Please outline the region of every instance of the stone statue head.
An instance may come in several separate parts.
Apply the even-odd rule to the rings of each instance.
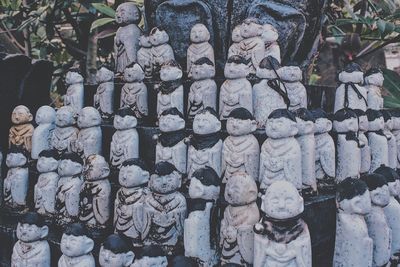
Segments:
[[[128,159],[123,162],[119,172],[119,183],[122,187],[129,188],[137,187],[146,185],[148,183],[150,176],[149,170],[144,161],[138,158],[133,159]]]
[[[389,110],[384,110],[386,109],[382,110],[381,111],[383,115],[384,121],[384,129],[389,131],[393,130],[393,122],[391,114]]]
[[[153,192],[161,194],[168,194],[174,192],[181,187],[182,175],[178,171],[174,165],[168,162],[163,161],[156,164],[155,167],[154,174],[152,174],[150,178],[149,187],[151,190]]]
[[[301,214],[304,210],[304,202],[302,198],[297,190],[294,185],[287,181],[283,180],[279,180],[272,183],[268,188],[264,196],[262,196],[262,201],[261,210],[265,212],[266,216],[274,219],[283,220],[292,218],[297,216]]]
[[[131,250],[132,250],[130,243],[125,237],[117,234],[109,235],[102,245],[100,249],[99,256],[99,263],[101,267],[129,267],[132,263],[134,259],[135,255]]]
[[[130,2],[126,2],[119,5],[116,10],[115,17],[116,22],[121,25],[136,24],[138,24],[141,18],[141,14],[139,9],[134,3]]]
[[[263,30],[262,31],[261,37],[263,40],[265,44],[267,44],[272,43],[277,41],[279,37],[279,34],[276,28],[270,24],[264,24],[262,27]]]
[[[109,164],[107,162],[103,156],[99,155],[94,155],[94,154],[87,157],[85,163],[83,170],[83,174],[86,181],[93,181],[105,179],[109,176],[110,172]]]
[[[11,118],[12,122],[14,125],[18,125],[28,123],[32,121],[33,120],[33,116],[30,111],[27,107],[23,105],[18,105],[20,106],[15,107],[12,113],[12,117]]]
[[[152,46],[157,46],[168,43],[169,41],[169,36],[167,32],[163,29],[159,27],[154,27],[150,32],[150,41]]]
[[[301,82],[302,80],[303,75],[302,74],[302,70],[297,66],[290,65],[288,66],[283,66],[277,71],[278,75],[283,81],[290,82]]]
[[[255,131],[257,127],[257,123],[253,116],[247,109],[243,108],[237,108],[230,112],[227,120],[226,127],[228,134],[232,136],[240,136],[249,134]]]
[[[14,146],[13,144],[9,150],[6,159],[6,163],[7,167],[11,168],[22,167],[26,166],[26,165],[28,161],[28,151],[27,151],[23,148],[20,146]]]
[[[350,178],[346,178],[337,185],[336,197],[337,207],[339,212],[343,212],[349,214],[365,215],[369,213],[371,209],[371,200],[369,191],[367,186],[365,182],[360,179]]]
[[[60,158],[57,150],[53,149],[48,149],[50,150],[44,150],[39,153],[39,157],[37,163],[37,170],[41,173],[52,172],[57,171],[59,162],[59,158]]]
[[[263,28],[258,19],[254,18],[246,18],[241,25],[240,30],[241,28],[241,36],[245,39],[254,37],[259,36],[262,34],[263,30]]]
[[[369,122],[369,131],[379,131],[384,129],[384,119],[383,115],[381,111],[377,110],[368,109],[366,112],[367,117]]]
[[[349,83],[349,82],[358,84],[363,82],[364,78],[364,75],[360,66],[356,63],[350,63],[339,73],[338,80],[342,83]]]
[[[359,130],[365,132],[369,130],[369,124],[367,116],[365,112],[366,111],[364,111],[360,109],[354,109],[353,111],[355,112],[358,118]]]
[[[220,194],[220,188],[221,180],[215,170],[207,166],[196,170],[193,174],[190,181],[189,190],[189,194],[190,198],[194,199],[198,198],[206,200],[217,200]]]
[[[75,114],[74,109],[70,106],[63,106],[57,110],[56,115],[56,126],[61,127],[66,127],[74,125],[76,121],[75,120]]]
[[[53,124],[55,121],[56,117],[56,113],[54,109],[52,107],[45,105],[46,106],[41,106],[37,111],[36,113],[35,120],[38,125],[43,124]]]
[[[393,197],[397,197],[400,193],[400,177],[396,170],[386,166],[383,165],[374,171],[374,173],[379,174],[385,177],[386,181],[387,181],[390,193]]]
[[[97,71],[96,78],[97,83],[101,83],[113,81],[114,77],[114,72],[104,67],[102,67]]]
[[[336,133],[338,133],[357,132],[359,128],[358,125],[358,119],[356,113],[351,109],[340,109],[334,114],[333,119],[333,128]],[[383,118],[382,120],[382,128],[383,126]]]
[[[76,153],[72,152],[66,152],[61,155],[60,160],[58,167],[58,173],[61,177],[78,175],[78,174],[82,173],[83,165],[83,161],[81,157]]]
[[[160,79],[163,81],[172,81],[177,80],[182,78],[183,73],[181,68],[179,64],[174,60],[171,60],[167,62],[163,64],[162,64],[160,72]]]
[[[69,85],[80,83],[83,83],[84,79],[82,75],[76,70],[69,70],[71,71],[67,72],[65,79],[66,84]]]
[[[61,239],[60,246],[61,252],[65,255],[69,257],[77,257],[82,256],[89,253],[93,250],[94,245],[94,241],[89,237],[87,230],[81,223],[72,223],[66,227]]]
[[[238,43],[243,40],[243,38],[241,34],[241,25],[237,25],[232,31],[232,42],[234,43]]]
[[[161,132],[171,132],[185,129],[185,120],[182,113],[176,108],[169,108],[161,113],[159,120],[159,127]]]
[[[34,212],[28,212],[19,220],[16,231],[17,238],[21,241],[25,243],[29,243],[41,240],[47,237],[49,229],[44,220],[38,213]]]
[[[215,110],[209,107],[207,107],[196,114],[194,118],[193,125],[193,131],[195,134],[204,135],[219,132],[221,129],[221,123]]]
[[[190,72],[189,72],[188,76],[192,78],[194,81],[208,79],[214,78],[215,74],[215,66],[213,62],[209,59],[205,57],[202,57],[194,62],[191,66]]]
[[[228,59],[225,65],[224,71],[224,75],[226,79],[230,79],[245,78],[249,73],[249,69],[247,65],[247,62],[243,57],[235,55],[228,58]]]
[[[236,172],[231,176],[227,182],[224,195],[226,201],[231,205],[236,206],[240,206],[247,205],[256,201],[258,192],[257,190],[257,186],[253,178],[249,174],[242,172]]]
[[[135,260],[131,266],[132,267],[157,266],[158,267],[167,267],[168,265],[168,261],[166,255],[163,251],[161,247],[153,245],[149,245],[151,246],[145,246],[137,250],[136,256]]]
[[[314,120],[315,120],[314,127],[315,134],[318,134],[330,132],[332,129],[332,122],[328,117],[328,115],[323,109],[319,108],[318,109],[312,110],[310,111],[313,116]]]
[[[265,129],[266,133],[269,138],[278,139],[295,136],[298,132],[296,118],[293,113],[286,109],[279,109],[272,111],[266,122]]]
[[[210,34],[207,28],[204,24],[198,23],[192,27],[190,34],[190,38],[191,42],[195,43],[199,43],[208,42],[210,39]]]
[[[142,34],[139,38],[139,43],[140,47],[149,48],[151,48],[152,45],[150,41],[150,36],[146,34]]]
[[[373,174],[368,174],[361,176],[360,180],[363,180],[366,184],[370,193],[371,202],[372,204],[377,206],[384,207],[388,205],[390,200],[390,193],[388,185],[386,180],[384,176],[376,173],[371,173]]]
[[[179,255],[177,256],[175,256],[169,260],[168,267],[197,267],[198,265],[194,259],[190,257],[187,257]]]
[[[101,116],[99,112],[96,108],[92,107],[84,107],[79,113],[77,121],[77,124],[80,129],[98,126],[101,124]]]
[[[124,73],[124,81],[130,83],[137,82],[141,82],[145,78],[145,74],[142,68],[139,64],[135,63],[132,65],[130,65],[125,68]]]
[[[315,121],[311,112],[305,108],[300,108],[293,112],[296,117],[297,127],[298,131],[298,135],[314,134],[314,123]]]
[[[400,109],[393,109],[391,110],[390,111],[392,117],[393,125],[393,130],[400,130]]]
[[[123,130],[135,128],[137,125],[137,120],[132,109],[129,107],[123,107],[119,109],[115,115],[113,123],[115,129],[118,130]]]
[[[384,79],[383,73],[380,69],[376,68],[370,68],[365,74],[364,78],[365,84],[370,85],[374,85],[380,87],[384,86],[383,85]]]
[[[281,67],[279,61],[275,58],[271,56],[266,56],[268,57],[263,58],[260,63],[258,67],[256,69],[256,76],[261,79],[276,79],[277,77],[276,73],[280,68]]]

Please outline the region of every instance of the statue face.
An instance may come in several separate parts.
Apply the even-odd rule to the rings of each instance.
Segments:
[[[319,118],[317,119],[316,119],[314,124],[315,128],[315,133],[323,133],[331,131],[332,127],[332,123],[329,119],[323,118]]]
[[[302,74],[301,69],[297,66],[285,66],[278,69],[277,73],[282,80],[291,82],[300,81],[302,80]]]
[[[215,133],[221,130],[221,122],[213,115],[208,112],[204,113],[202,113],[195,115],[193,123],[193,129],[194,133],[203,135],[208,134]]]
[[[38,161],[37,162],[37,169],[40,173],[44,173],[48,172],[57,171],[58,165],[58,160],[55,159],[50,157],[39,157]]]
[[[161,67],[160,74],[160,79],[163,81],[172,81],[176,80],[181,79],[183,74],[181,69],[177,67],[166,65],[165,65]]]
[[[388,185],[390,193],[390,195],[394,196],[395,197],[399,195],[400,193],[400,181],[398,180],[394,181],[396,182],[389,182]]]
[[[249,120],[243,120],[235,118],[229,117],[227,121],[226,128],[229,135],[236,136],[240,136],[249,134],[255,131],[257,127],[256,121],[248,119]]]
[[[372,131],[376,131],[383,130],[384,128],[384,121],[383,117],[379,117],[372,121],[369,121],[369,130]]]
[[[33,117],[29,110],[26,106],[21,105],[16,107],[15,107],[12,113],[12,123],[16,125],[23,124],[30,122],[33,120]]]
[[[247,38],[255,37],[260,35],[262,30],[262,26],[253,22],[249,23],[242,23],[241,28],[240,26],[241,32],[241,36],[246,39]]]
[[[282,118],[268,119],[267,118],[265,129],[267,136],[274,139],[278,139],[287,137],[291,137],[296,135],[298,131],[296,123],[289,119],[284,117],[280,117]]]
[[[16,234],[18,239],[25,243],[34,242],[40,240],[44,238],[48,235],[48,226],[39,227],[39,226],[33,224],[23,223],[18,223],[17,228]]]
[[[218,199],[220,191],[220,187],[214,186],[213,185],[207,186],[201,183],[197,178],[193,177],[190,179],[189,194],[190,198],[194,199],[198,198],[208,200],[214,200]]]
[[[139,167],[135,165],[130,165],[132,166],[122,166],[119,173],[119,181],[120,185],[127,188],[136,187],[144,184],[148,182],[149,180],[149,176],[150,176],[149,172],[143,170]]]
[[[92,107],[84,107],[79,113],[77,123],[79,128],[86,128],[90,127],[99,126],[101,123],[101,118],[100,114],[97,109],[96,109]]]
[[[127,116],[122,117],[118,115],[115,115],[114,120],[114,128],[117,130],[122,130],[135,128],[137,125],[137,119],[133,116],[125,115]]]
[[[227,202],[232,205],[246,205],[251,203],[255,201],[257,197],[257,187],[255,182],[253,178],[249,175],[245,173],[241,172],[237,172],[227,181],[226,187],[224,196]]]
[[[68,176],[72,176],[78,174],[80,174],[82,171],[83,166],[80,164],[76,162],[72,161],[68,159],[64,159],[59,162],[58,170],[58,174],[62,177]]]
[[[357,132],[358,130],[358,119],[356,118],[348,118],[350,119],[345,119],[345,120],[340,122],[338,121],[334,121],[333,123],[333,127],[335,131],[339,133],[352,132]],[[382,123],[382,128],[383,126],[383,121]],[[369,126],[371,126],[370,123]]]
[[[97,71],[96,77],[96,81],[99,83],[107,82],[108,81],[112,81],[114,78],[114,73],[106,68],[104,66]]]
[[[91,181],[103,179],[108,177],[110,173],[110,170],[108,164],[102,156],[98,155],[92,155],[87,158],[86,163],[83,170],[84,176],[87,181]]]
[[[369,124],[368,119],[366,115],[358,117],[359,121],[359,130],[362,131],[368,131],[369,127]]]
[[[140,66],[139,64],[134,64],[133,66],[125,69],[124,72],[124,79],[126,82],[130,82],[141,81],[145,78],[145,74],[143,70]]]
[[[48,106],[41,106],[37,111],[35,118],[35,120],[38,125],[43,124],[49,123],[53,123],[55,122],[56,114],[55,110],[52,107]]]
[[[261,37],[265,43],[269,43],[277,41],[279,37],[278,31],[271,25],[269,24],[265,24],[262,26],[263,30],[261,36]]]
[[[185,128],[185,120],[177,115],[173,115],[167,114],[169,115],[160,116],[159,121],[159,127],[161,132],[169,132],[174,131],[181,130]]]
[[[243,38],[241,34],[241,28],[240,26],[242,25],[239,25],[235,27],[232,32],[232,40],[234,43],[238,43],[243,40]]]
[[[7,167],[11,168],[20,167],[24,166],[27,162],[27,159],[24,154],[20,153],[10,153],[7,155],[6,162]]]
[[[134,257],[133,252],[124,253],[120,253],[116,254],[109,250],[104,248],[105,247],[101,246],[99,254],[99,263],[101,267],[129,267],[132,262]]]
[[[175,171],[168,175],[160,176],[156,174],[151,175],[149,186],[152,191],[158,193],[162,194],[166,194],[171,193],[177,190],[181,185],[181,175],[177,172]]]
[[[296,126],[298,130],[298,133],[299,135],[312,134],[314,133],[314,123],[311,121],[305,121],[297,117],[296,118],[297,123]]]
[[[69,71],[71,72],[67,72],[65,79],[66,84],[70,85],[72,84],[79,83],[83,83],[83,78],[79,73],[74,71]]]
[[[92,251],[94,244],[93,240],[86,236],[78,236],[63,234],[61,239],[60,248],[63,254],[69,257],[78,257],[87,254]]]
[[[212,78],[215,76],[215,69],[213,66],[206,64],[199,65],[193,64],[192,63],[189,75],[191,77],[195,80],[211,79]]]
[[[64,127],[73,125],[75,123],[74,114],[74,110],[69,106],[62,106],[56,113],[56,125],[59,127]]]
[[[224,70],[224,75],[226,79],[230,79],[245,78],[248,74],[249,70],[247,66],[248,65],[242,64],[230,63],[226,63]]]
[[[150,48],[151,46],[150,37],[145,35],[141,35],[139,38],[139,43],[140,47]]]
[[[115,18],[117,23],[122,25],[126,24],[130,24],[135,22],[139,20],[140,18],[140,12],[138,8],[132,3],[123,3],[118,6],[116,11]]]
[[[166,31],[157,30],[151,34],[150,37],[150,41],[152,45],[153,46],[157,46],[163,44],[168,43],[169,39],[169,37]]]
[[[346,199],[342,200],[339,204],[340,209],[344,211],[345,213],[352,214],[365,215],[369,213],[371,209],[371,203],[370,192],[367,190],[361,195],[356,196],[351,199]]]
[[[371,202],[375,205],[379,206],[384,207],[388,205],[390,200],[390,193],[388,185],[384,185],[384,186],[376,188],[375,190],[370,191],[370,194]]]
[[[208,42],[210,38],[210,34],[208,30],[205,25],[201,24],[195,24],[191,30],[190,34],[190,38],[191,42],[196,43]]]
[[[146,256],[142,258],[134,261],[132,267],[142,267],[146,266],[147,267],[167,267],[168,262],[166,257],[148,257]]]
[[[366,77],[365,76],[365,80],[366,84],[369,84],[378,86],[382,86],[384,81],[384,77],[382,73],[377,73],[370,75]]]
[[[267,216],[276,219],[287,219],[292,218],[302,213],[304,209],[304,203],[302,198],[299,194],[295,187],[290,183],[286,181],[277,181],[272,184],[267,190],[266,194],[263,198],[262,207],[261,209],[265,212]]]

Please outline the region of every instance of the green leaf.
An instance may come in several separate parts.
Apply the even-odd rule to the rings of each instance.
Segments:
[[[383,87],[386,89],[389,94],[389,96],[384,97],[384,101],[385,107],[393,107],[397,104],[399,108],[400,106],[400,76],[395,72],[391,70],[387,69],[383,69],[383,73],[384,77],[385,78]]]
[[[350,24],[356,24],[363,23],[357,20],[351,19],[337,19],[335,23],[336,26],[338,26]]]
[[[102,3],[92,3],[92,6],[101,13],[113,18],[115,17],[115,11],[110,7]]]
[[[92,31],[97,28],[101,26],[106,25],[106,24],[114,22],[116,20],[113,18],[101,18],[96,20],[92,23],[90,31]]]

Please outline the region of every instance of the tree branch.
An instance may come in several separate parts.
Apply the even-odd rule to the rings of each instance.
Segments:
[[[357,56],[352,60],[354,61],[359,60],[359,59],[371,54],[392,43],[400,42],[400,34],[390,40],[388,40],[384,42],[380,45],[374,48],[369,51],[368,51],[363,54]]]

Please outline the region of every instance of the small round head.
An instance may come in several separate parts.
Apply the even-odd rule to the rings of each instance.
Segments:
[[[274,139],[278,139],[295,136],[298,132],[296,118],[293,113],[286,109],[279,109],[272,111],[266,122],[265,130],[268,137]]]
[[[87,157],[83,170],[83,174],[86,181],[93,181],[105,179],[109,176],[110,173],[110,169],[108,164],[104,157],[100,155],[91,155]]]
[[[278,40],[279,36],[279,34],[276,28],[270,24],[265,24],[262,26],[263,30],[261,36],[261,37],[266,44],[270,43],[275,42]]]
[[[386,181],[387,181],[390,193],[393,197],[397,197],[400,193],[400,177],[396,170],[386,166],[383,165],[374,171],[374,173],[379,174],[385,177]]]
[[[196,114],[194,118],[193,125],[193,131],[195,134],[204,135],[219,132],[221,129],[221,123],[216,112],[212,108],[208,107],[207,107]]]
[[[328,115],[323,109],[319,108],[318,109],[312,110],[310,111],[315,121],[314,126],[315,133],[318,134],[329,132],[331,131],[332,127],[332,123],[328,117]]]
[[[99,112],[96,108],[92,107],[84,107],[79,113],[77,121],[78,127],[82,129],[82,128],[86,128],[98,126],[101,124],[101,116]]]
[[[157,27],[156,27],[152,29],[150,33],[150,41],[152,45],[153,46],[157,46],[168,43],[169,39],[169,35],[168,34],[164,29]]]
[[[207,166],[202,168],[198,169],[194,172],[190,181],[189,194],[190,198],[194,199],[198,198],[208,200],[214,200],[218,199],[220,192],[220,186],[221,180],[215,170]]]
[[[366,111],[364,111],[360,109],[356,109],[354,110],[353,110],[356,114],[358,118],[359,130],[365,132],[369,130],[369,125],[368,118],[365,112]]]
[[[60,127],[64,127],[71,126],[75,124],[75,113],[72,107],[70,106],[63,106],[57,110],[56,115],[56,126]]]
[[[29,153],[26,150],[19,146],[12,146],[9,150],[6,159],[6,163],[7,167],[11,168],[22,167],[26,166],[26,165],[28,161],[28,157]]]
[[[274,219],[283,220],[292,218],[297,216],[301,214],[304,210],[304,203],[303,199],[298,192],[294,185],[289,182],[284,180],[280,180],[273,183],[269,186],[265,194],[262,198],[261,210],[265,212],[266,216]]]
[[[123,130],[135,128],[137,125],[137,120],[132,109],[129,107],[123,107],[119,109],[115,115],[113,124],[115,129],[118,130]]]
[[[182,177],[175,167],[175,166],[168,162],[160,162],[156,164],[154,174],[152,174],[150,178],[149,187],[153,192],[161,194],[168,194],[174,192],[181,187],[181,183]]]
[[[393,129],[393,122],[391,114],[389,110],[381,110],[384,120],[384,129],[390,131],[394,130]]]
[[[190,72],[189,72],[188,76],[192,78],[192,79],[196,81],[197,80],[212,79],[215,75],[215,68],[214,64],[211,60],[206,57],[202,57],[194,62],[191,66]]]
[[[130,266],[133,267],[167,267],[168,265],[168,261],[166,255],[163,251],[161,247],[153,245],[149,245],[151,246],[145,246],[137,250],[135,262]]]
[[[139,38],[139,43],[140,47],[149,48],[151,48],[150,36],[146,34],[142,34]]]
[[[170,60],[162,65],[161,67],[160,74],[160,79],[163,81],[172,81],[177,80],[182,78],[183,73],[181,68],[179,64],[174,60]]]
[[[131,251],[132,249],[130,243],[125,237],[117,234],[109,235],[102,245],[100,249],[99,256],[99,263],[101,267],[128,267],[132,264],[135,254]]]
[[[338,133],[357,132],[359,128],[358,127],[358,119],[356,113],[351,109],[342,109],[337,111],[334,115],[333,122],[333,129]]]
[[[185,129],[185,121],[182,113],[176,108],[171,108],[162,112],[159,119],[159,127],[161,132],[171,132]]]
[[[41,106],[37,111],[36,113],[35,120],[38,125],[43,124],[53,124],[55,121],[56,117],[56,113],[54,109],[52,107],[45,105],[46,106]]]
[[[261,26],[257,18],[248,18],[244,20],[240,28],[241,30],[241,35],[244,39],[259,36],[262,34],[263,29],[262,24]]]
[[[237,25],[236,28],[235,26],[232,32],[232,42],[234,43],[238,43],[243,40],[243,38],[241,34],[241,25]]]
[[[363,82],[364,78],[364,75],[361,68],[358,64],[353,62],[353,63],[348,64],[339,74],[338,78],[341,83],[348,83],[350,82],[358,84]]]
[[[119,184],[123,187],[127,188],[131,188],[135,187],[142,186],[148,183],[150,176],[149,171],[144,161],[140,159],[136,158],[137,159],[129,159],[124,161],[119,172]]]
[[[18,105],[20,106],[15,107],[12,113],[12,115],[11,119],[13,124],[16,125],[25,124],[30,122],[33,120],[33,116],[30,111],[27,107],[23,105]]]
[[[190,38],[191,42],[195,43],[199,43],[208,42],[210,39],[210,33],[207,28],[204,24],[198,23],[193,26],[190,33]]]
[[[284,81],[289,82],[301,82],[303,77],[301,69],[297,66],[293,65],[287,65],[289,66],[284,66],[280,68],[277,72],[279,77]]]
[[[298,131],[298,135],[314,134],[314,123],[315,121],[313,116],[311,112],[305,108],[300,108],[293,112],[296,117],[297,127]]]
[[[256,70],[256,75],[258,78],[265,79],[275,79],[277,78],[276,71],[280,68],[280,64],[278,60],[271,56],[269,56],[262,59],[257,69]]]
[[[62,177],[69,176],[73,176],[82,173],[83,165],[83,161],[81,157],[76,153],[72,152],[67,152],[63,154],[62,154],[60,158],[60,161],[58,167],[58,174]]]
[[[135,4],[130,2],[126,2],[119,5],[116,10],[115,17],[116,22],[121,25],[136,24],[138,24],[141,18],[141,14],[139,9]]]
[[[62,253],[67,256],[72,258],[81,256],[90,253],[93,249],[94,245],[94,241],[89,237],[86,228],[80,223],[74,223],[67,226],[62,236],[60,244],[60,248]]]
[[[57,171],[59,162],[59,158],[60,158],[57,150],[53,149],[48,149],[50,150],[44,150],[39,153],[39,157],[37,163],[37,170],[41,173],[52,172]]]
[[[384,176],[379,174],[373,173],[372,174],[368,174],[361,176],[361,180],[363,180],[367,185],[369,191],[372,204],[377,206],[384,207],[388,205],[390,200],[390,193],[387,182]]]
[[[83,83],[84,80],[82,75],[77,71],[79,70],[69,70],[71,71],[67,72],[65,79],[66,84],[69,85],[80,83]]]
[[[364,79],[366,84],[369,85],[374,85],[380,87],[384,86],[383,85],[384,79],[383,73],[380,69],[376,68],[370,68],[365,74]]]
[[[145,77],[145,74],[142,68],[139,64],[136,63],[132,65],[126,67],[124,71],[124,81],[129,83],[138,82],[142,81]]]
[[[337,206],[339,210],[345,213],[352,214],[365,215],[369,213],[371,209],[371,200],[369,191],[367,186],[365,182],[359,179],[350,178],[346,178],[337,185],[336,198]]]
[[[228,59],[225,65],[224,71],[224,75],[226,79],[230,79],[245,78],[249,74],[249,70],[247,64],[247,62],[243,57],[235,55],[228,58]]]
[[[97,83],[101,83],[113,81],[114,77],[114,73],[108,69],[104,67],[102,67],[97,71],[96,78]]]
[[[237,108],[230,112],[227,120],[226,127],[228,134],[232,136],[241,136],[249,134],[255,131],[257,127],[257,123],[254,118],[253,116],[247,109],[243,108]]]
[[[23,216],[18,223],[16,232],[17,238],[21,241],[25,243],[29,243],[41,240],[47,237],[48,233],[48,227],[45,223],[44,219],[36,212],[29,212]]]
[[[366,112],[367,117],[369,122],[369,131],[378,131],[383,130],[385,125],[384,123],[384,119],[383,115],[381,111],[377,110],[368,109]]]
[[[254,180],[251,176],[246,173],[242,172],[235,172],[229,179],[226,185],[224,196],[226,201],[233,206],[241,206],[246,205],[252,203],[256,201],[258,192],[257,190],[257,186]]]

